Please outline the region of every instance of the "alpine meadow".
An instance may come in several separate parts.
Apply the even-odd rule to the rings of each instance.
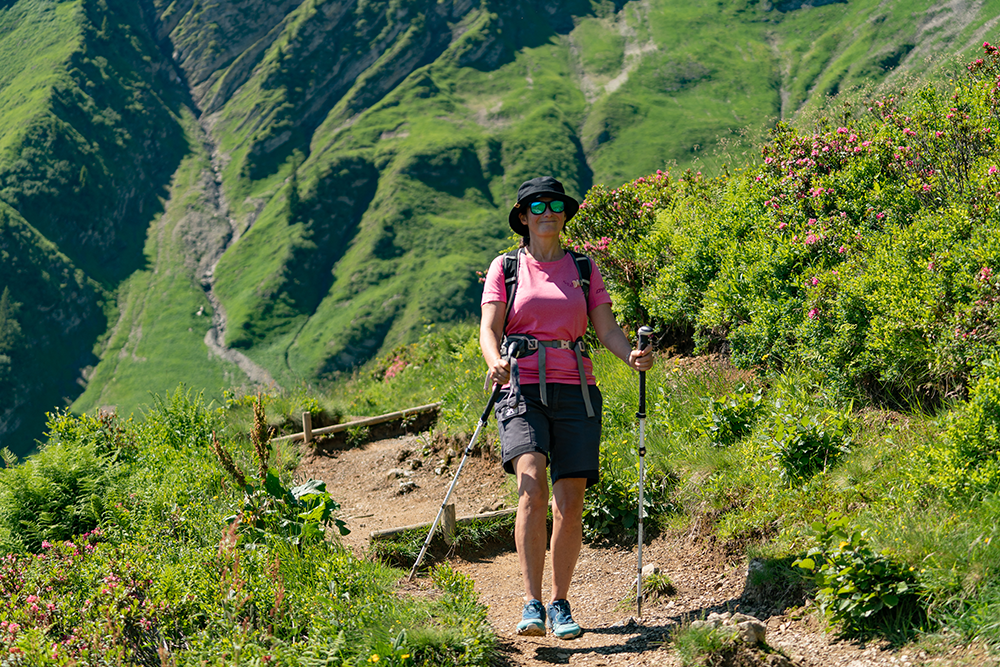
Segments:
[[[0,665],[209,664],[508,664],[471,579],[445,558],[431,558],[424,594],[400,591],[398,563],[413,559],[414,535],[358,558],[337,541],[353,525],[339,513],[337,489],[296,476],[300,453],[269,442],[275,430],[290,434],[304,411],[316,426],[440,401],[439,434],[470,432],[486,399],[477,329],[482,271],[515,242],[505,219],[522,180],[551,173],[582,203],[563,238],[599,264],[625,332],[653,326],[658,360],[650,376],[646,516],[651,536],[704,532],[732,562],[754,563],[744,598],[811,615],[836,637],[911,651],[973,646],[991,659],[1000,639],[1000,401],[1000,48],[1000,3],[920,0],[630,0],[0,0],[0,592]],[[583,533],[591,546],[636,546],[636,378],[599,348],[593,357],[605,398],[600,481],[587,494]],[[685,664],[786,664],[777,662],[711,662],[732,649],[731,637],[687,625],[656,640]]]

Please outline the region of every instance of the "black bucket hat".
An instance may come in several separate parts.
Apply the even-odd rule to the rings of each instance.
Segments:
[[[579,209],[579,203],[573,198],[565,194],[564,186],[552,176],[542,176],[525,181],[518,190],[518,200],[509,213],[509,224],[513,231],[522,236],[527,236],[529,232],[527,226],[520,221],[519,214],[526,211],[526,206],[532,202],[542,197],[547,197],[560,200],[566,204],[565,215],[565,220],[569,221]]]

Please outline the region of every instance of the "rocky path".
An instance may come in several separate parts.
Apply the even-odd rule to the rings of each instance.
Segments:
[[[929,645],[896,649],[880,644],[839,641],[822,631],[821,623],[807,610],[792,614],[749,602],[744,594],[747,577],[746,561],[728,561],[703,535],[692,533],[658,538],[643,548],[643,563],[653,563],[676,584],[677,594],[644,605],[642,621],[636,621],[633,589],[636,573],[636,549],[584,546],[574,578],[571,603],[584,634],[573,641],[515,636],[513,627],[521,611],[520,574],[513,544],[476,559],[453,558],[453,566],[472,577],[500,641],[499,665],[682,665],[669,637],[681,624],[717,612],[743,612],[757,617],[767,624],[767,643],[774,652],[765,656],[743,655],[723,664],[813,667],[841,666],[850,667],[924,665],[997,665],[975,647],[936,651]],[[433,521],[457,466],[457,457],[438,475],[449,448],[461,454],[462,444],[436,439],[426,434],[381,441],[328,455],[305,455],[298,470],[297,477],[323,479],[341,506],[352,533],[344,541],[356,554],[364,556],[371,531]],[[494,459],[474,456],[468,460],[452,496],[459,517],[513,503],[512,488]]]

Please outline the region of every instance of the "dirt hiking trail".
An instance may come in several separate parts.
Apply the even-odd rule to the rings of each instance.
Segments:
[[[727,558],[714,544],[710,535],[696,530],[689,533],[661,536],[643,547],[643,562],[656,564],[676,586],[676,595],[643,604],[643,621],[635,621],[634,587],[637,559],[636,548],[583,547],[574,576],[570,597],[574,618],[585,631],[576,640],[564,641],[550,637],[518,637],[513,630],[522,608],[520,573],[512,537],[507,546],[474,556],[452,555],[451,565],[472,578],[500,642],[497,665],[578,665],[592,667],[618,665],[683,665],[669,637],[685,621],[704,618],[711,612],[740,612],[757,617],[767,625],[766,641],[772,654],[746,651],[719,660],[711,665],[826,667],[831,666],[998,665],[980,646],[936,650],[933,646],[893,648],[883,643],[861,643],[839,640],[823,631],[822,624],[810,609],[783,611],[755,601],[745,593],[747,560]],[[376,441],[356,447],[323,452],[306,448],[295,477],[325,481],[352,533],[342,540],[357,556],[366,558],[370,532],[434,521],[465,446],[461,438],[449,439],[425,433]],[[459,517],[514,506],[513,488],[490,451],[469,456],[451,498]],[[454,455],[448,465],[443,465],[450,449]]]

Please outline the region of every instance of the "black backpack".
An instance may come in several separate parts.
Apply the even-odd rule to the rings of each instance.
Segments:
[[[507,253],[503,257],[503,268],[506,296],[506,306],[503,330],[506,334],[506,324],[513,303],[517,288],[519,258],[522,248],[518,248]],[[589,291],[592,265],[588,256],[571,250],[565,250],[572,256],[579,275],[580,282],[587,304],[587,310],[589,314]]]

